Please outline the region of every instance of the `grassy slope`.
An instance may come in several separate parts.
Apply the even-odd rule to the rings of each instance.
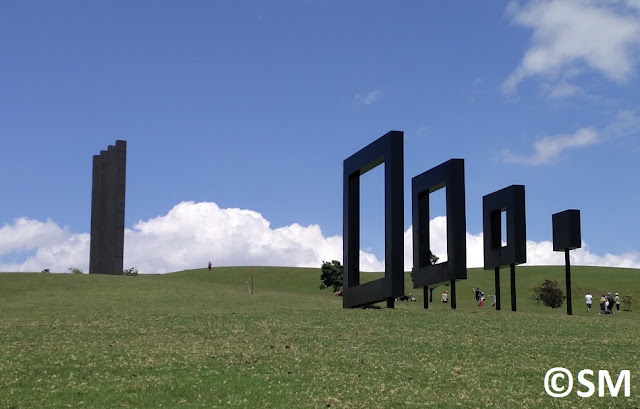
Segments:
[[[103,276],[0,274],[0,409],[42,407],[129,407],[133,408],[178,407],[314,408],[467,407],[640,407],[640,387],[636,385],[640,368],[640,313],[634,310],[615,317],[584,313],[584,292],[589,289],[595,296],[604,291],[631,292],[640,300],[640,270],[573,267],[574,317],[566,316],[564,307],[554,310],[538,305],[527,297],[529,286],[548,277],[563,283],[563,267],[518,267],[518,313],[510,312],[508,269],[502,272],[503,311],[475,307],[471,287],[480,286],[488,295],[493,287],[493,274],[471,269],[468,280],[458,283],[458,308],[455,312],[436,302],[426,312],[419,303],[397,303],[397,309],[343,310],[340,299],[317,289],[320,274],[317,269],[255,267],[255,295],[248,296],[249,267],[179,272],[162,276],[117,277]],[[575,373],[584,368],[607,369],[613,374],[628,368],[632,373],[631,397],[579,399],[574,393],[563,400],[547,397],[541,384],[546,370],[563,365]],[[433,293],[437,299],[442,287]]]

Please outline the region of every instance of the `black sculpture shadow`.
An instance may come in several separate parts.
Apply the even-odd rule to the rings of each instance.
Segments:
[[[565,255],[566,294],[567,300],[567,314],[572,316],[571,284],[569,251],[581,247],[580,210],[570,209],[552,215],[553,247],[553,251],[564,251]]]
[[[511,297],[512,311],[516,311],[515,265],[526,263],[526,228],[525,205],[525,189],[523,185],[513,185],[483,197],[483,221],[484,265],[485,270],[495,269],[496,310],[501,310],[500,293],[500,282],[499,273],[500,267],[510,265]],[[501,215],[502,211],[506,211],[506,246],[502,246],[501,227]]]
[[[393,308],[395,298],[404,295],[404,245],[403,241],[404,227],[403,168],[403,133],[399,131],[391,131],[348,158],[344,162],[343,185],[343,267],[345,275],[343,297],[343,308],[349,308],[365,306],[386,300],[388,308]],[[362,284],[360,284],[359,252],[360,248],[360,217],[359,213],[360,191],[359,176],[385,162],[385,274],[384,278]]]
[[[414,288],[424,287],[424,308],[428,308],[428,286],[450,281],[450,301],[452,310],[456,308],[455,280],[467,279],[466,250],[465,184],[464,177],[464,159],[452,159],[417,176],[412,179],[412,203],[413,259],[414,270],[412,276]],[[447,250],[447,261],[439,264],[432,265],[430,257],[429,195],[446,186]]]

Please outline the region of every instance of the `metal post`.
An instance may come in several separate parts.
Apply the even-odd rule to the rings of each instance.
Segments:
[[[450,295],[451,309],[456,309],[456,280],[454,279],[453,278],[450,282],[450,290],[451,294]]]
[[[515,312],[516,310],[516,294],[515,273],[515,264],[510,264],[510,270],[511,292],[511,297],[512,311]]]
[[[423,300],[424,309],[428,309],[429,299],[428,300],[428,295],[429,291],[428,286],[424,286],[426,287],[423,287],[424,295],[424,302]]]
[[[565,249],[565,260],[566,282],[567,305],[567,314],[572,316],[572,309],[571,288],[570,265],[569,249]]]
[[[501,306],[500,285],[500,267],[495,267],[495,289],[496,301],[496,305],[495,307],[497,311],[501,310]]]

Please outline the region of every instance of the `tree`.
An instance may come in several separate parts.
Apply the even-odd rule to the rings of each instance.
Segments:
[[[631,307],[631,305],[635,303],[635,298],[630,294],[624,294],[620,299],[623,304],[626,305],[626,310],[629,311]]]
[[[337,292],[343,285],[343,268],[340,262],[336,260],[332,260],[331,262],[327,262],[323,261],[321,268],[322,273],[320,278],[321,278],[322,283],[318,288],[323,289],[333,287],[334,292]]]
[[[83,270],[79,268],[73,267],[73,266],[69,268],[68,271],[73,274],[83,274]]]
[[[558,285],[557,281],[553,281],[547,279],[542,283],[538,283],[531,287],[531,294],[533,299],[543,303],[546,306],[553,308],[557,308],[561,306],[565,298],[566,298],[563,291]]]

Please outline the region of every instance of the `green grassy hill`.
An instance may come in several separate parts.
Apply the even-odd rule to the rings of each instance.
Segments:
[[[588,289],[595,297],[605,291],[633,294],[640,302],[640,270],[572,266],[574,316],[567,316],[565,305],[555,310],[539,305],[528,296],[530,286],[549,277],[564,286],[564,267],[521,267],[517,269],[518,313],[510,312],[508,269],[502,271],[503,312],[476,306],[471,288],[479,285],[487,294],[493,293],[493,272],[470,269],[468,280],[458,282],[458,308],[454,311],[436,301],[426,312],[422,307],[422,291],[412,290],[408,274],[406,292],[418,297],[420,302],[398,302],[395,309],[341,309],[342,301],[328,290],[318,290],[320,270],[254,266],[254,295],[249,295],[250,267],[220,268],[135,277],[55,274],[0,274],[0,408],[82,408],[231,407],[254,408],[403,408],[498,407],[507,408],[640,407],[640,386],[636,384],[640,370],[640,305],[618,316],[598,316],[596,307],[590,315],[585,312],[583,296]],[[547,396],[542,385],[546,370],[561,365],[576,374],[582,369],[607,369],[615,377],[623,368],[631,371],[631,396],[578,398],[575,393],[557,400]],[[434,290],[435,301],[445,286]]]

